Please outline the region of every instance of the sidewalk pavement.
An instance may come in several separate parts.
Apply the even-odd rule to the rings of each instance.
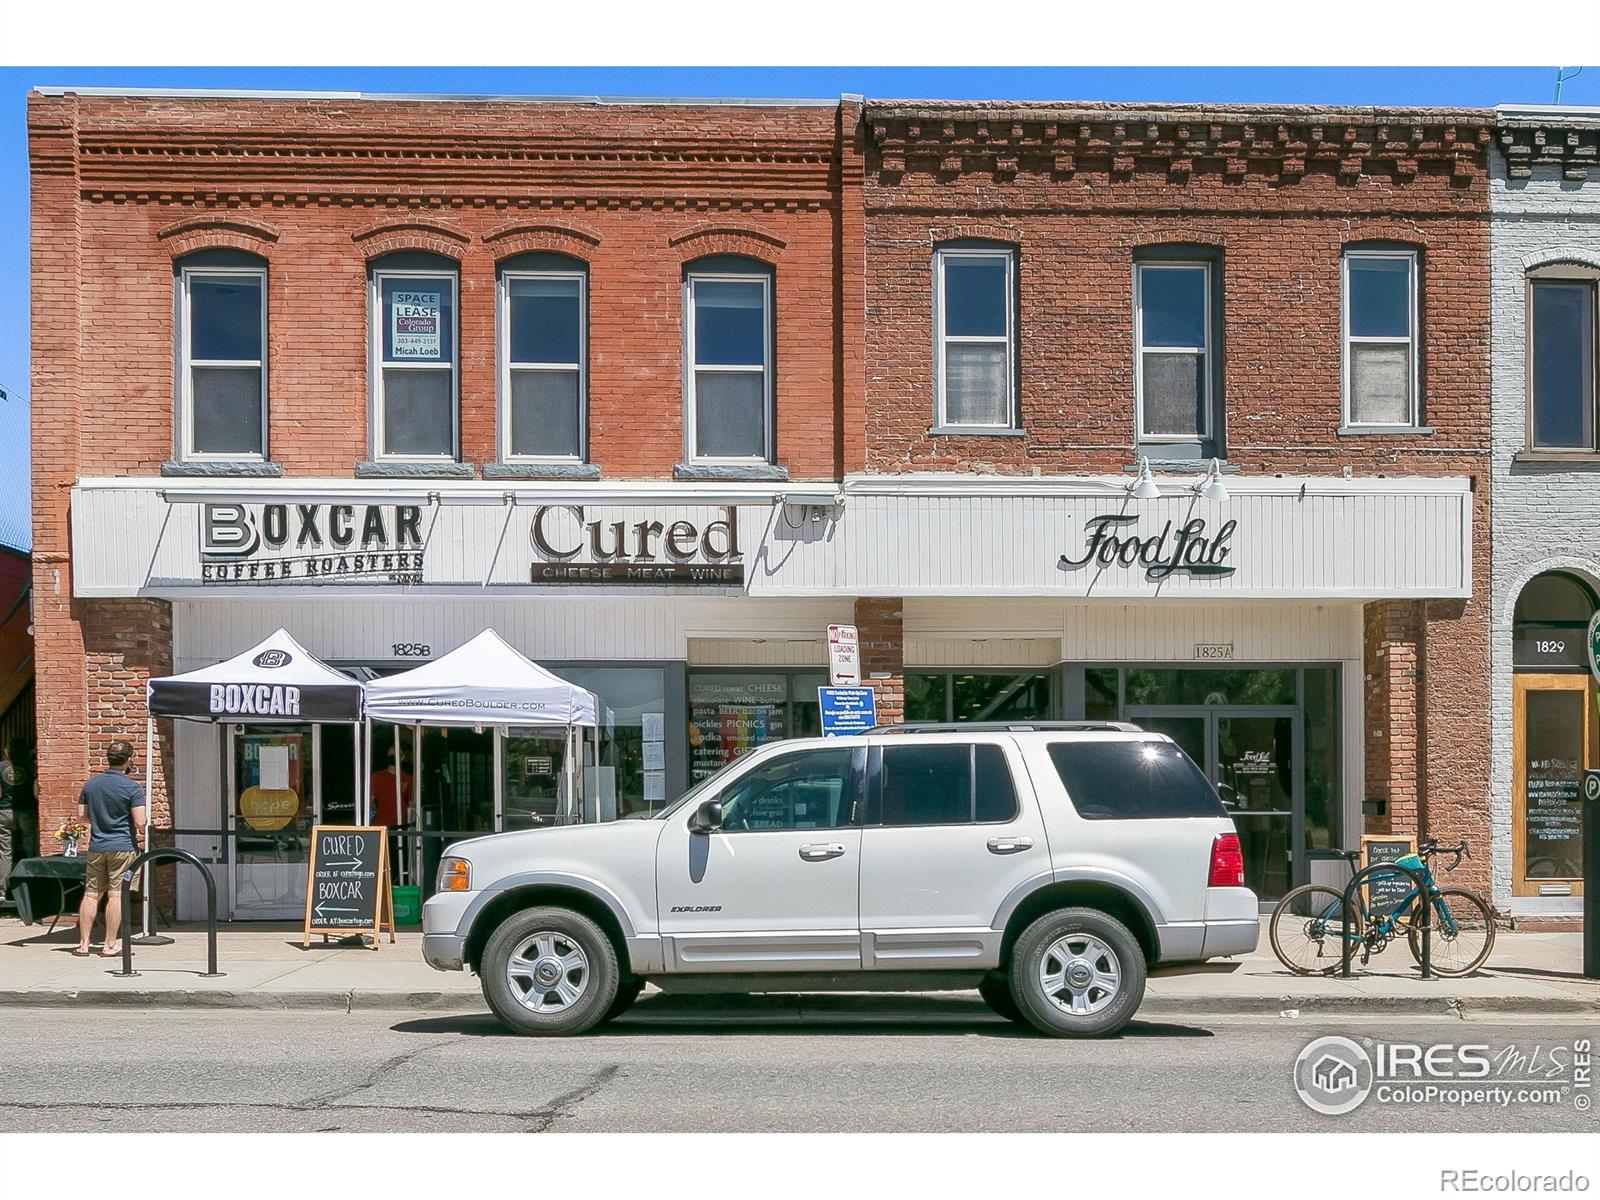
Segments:
[[[135,977],[119,978],[121,959],[73,958],[76,932],[65,923],[51,935],[8,916],[0,919],[0,1006],[77,1006],[191,1007],[339,1011],[364,1010],[486,1012],[476,976],[463,972],[437,972],[421,961],[419,932],[403,930],[394,945],[385,936],[377,950],[313,939],[310,950],[303,949],[297,925],[226,924],[219,933],[219,978],[206,978],[205,927],[188,924],[171,931],[175,945],[134,948]],[[1286,971],[1271,953],[1264,931],[1258,953],[1178,973],[1156,972],[1150,980],[1141,1013],[1146,1016],[1280,1016],[1337,1013],[1425,1015],[1600,1014],[1600,982],[1582,978],[1579,932],[1501,932],[1488,966],[1473,978],[1422,980],[1407,947],[1395,943],[1351,979],[1298,977]],[[858,995],[769,995],[736,1001],[685,995],[650,996],[635,1011],[652,1019],[704,1020],[711,1007],[723,1018],[770,1022],[821,1014],[942,1020],[984,1010],[974,992]]]

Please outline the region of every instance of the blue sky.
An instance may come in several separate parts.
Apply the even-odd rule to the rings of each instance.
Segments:
[[[9,400],[0,404],[0,542],[27,545],[28,254],[25,95],[37,85],[340,90],[424,93],[826,98],[849,92],[879,98],[1026,99],[1263,103],[1414,104],[1489,106],[1505,103],[1550,103],[1553,97],[1555,67],[1479,68],[827,68],[678,67],[664,68],[388,68],[159,68],[40,67],[0,69],[0,377]],[[1564,86],[1563,104],[1600,106],[1600,67],[1591,67]]]

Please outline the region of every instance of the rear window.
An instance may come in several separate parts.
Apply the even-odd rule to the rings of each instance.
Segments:
[[[1206,776],[1174,743],[1158,741],[1085,741],[1052,743],[1047,750],[1060,779],[1078,813],[1087,820],[1227,817],[1226,811]]]

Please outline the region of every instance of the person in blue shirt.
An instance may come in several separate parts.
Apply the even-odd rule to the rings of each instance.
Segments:
[[[106,896],[105,936],[101,951],[102,957],[120,956],[121,884],[139,851],[146,819],[146,801],[142,788],[128,775],[134,751],[128,741],[112,741],[107,750],[107,768],[86,781],[79,797],[79,814],[90,826],[84,893],[78,918],[79,944],[73,955],[83,957],[90,955],[89,939],[101,895]]]

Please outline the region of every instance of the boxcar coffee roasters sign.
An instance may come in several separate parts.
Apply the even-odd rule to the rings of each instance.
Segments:
[[[420,505],[351,503],[343,504],[289,502],[260,504],[210,503],[200,505],[201,582],[208,584],[256,584],[421,583],[424,548]]]
[[[590,508],[583,505],[548,505],[534,509],[529,533],[531,554],[530,583],[539,584],[674,586],[743,586],[745,571],[739,540],[737,509],[733,506],[677,509],[665,514],[645,508]]]

